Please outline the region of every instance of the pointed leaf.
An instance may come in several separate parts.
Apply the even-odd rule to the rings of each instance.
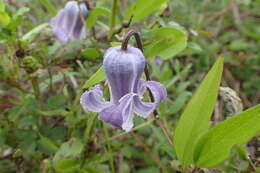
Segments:
[[[106,79],[106,76],[105,75],[103,66],[99,68],[99,69],[96,73],[91,76],[89,80],[87,80],[83,86],[83,88],[87,89],[88,88]]]
[[[42,24],[41,24],[37,26],[27,33],[21,38],[21,41],[25,41],[32,42],[43,30],[44,29],[50,25],[48,23],[44,23]]]
[[[202,167],[211,167],[221,162],[227,158],[229,154],[232,147],[236,144],[242,144],[246,142],[254,136],[260,131],[260,105],[258,105],[234,116],[228,119],[214,127],[201,137],[196,146],[194,154],[194,159],[197,166]]]
[[[53,159],[54,163],[56,163],[62,159],[65,158],[74,158],[79,156],[83,150],[84,145],[83,144],[80,139],[75,138],[71,138],[68,142],[63,143],[59,149],[56,153]]]
[[[56,144],[50,139],[46,137],[42,136],[41,135],[40,142],[42,143],[43,147],[44,147],[52,153],[54,153],[58,151],[58,148]]]
[[[80,164],[78,160],[66,159],[64,159],[55,164],[55,170],[58,172],[62,173],[66,173],[77,172],[79,170],[80,166]]]
[[[208,73],[202,82],[185,109],[177,126],[174,137],[174,144],[176,151],[178,157],[182,165],[186,167],[193,163],[193,154],[196,142],[200,136],[208,130],[210,123],[210,118],[214,108],[221,79],[223,68],[223,57],[220,57],[216,62],[212,68]]]
[[[127,20],[129,20],[133,14],[132,23],[133,23],[137,22],[151,14],[159,8],[165,3],[167,3],[168,0],[148,0],[150,1],[144,0],[137,0],[129,7],[126,13],[125,18]]]
[[[39,0],[40,3],[50,12],[52,16],[55,16],[57,14],[57,10],[56,9],[49,0]]]
[[[159,56],[163,58],[164,59],[172,58],[186,48],[187,44],[187,36],[185,32],[181,28],[175,27],[163,27],[165,28],[160,28],[155,30],[151,32],[151,36],[149,36],[149,40],[152,43],[145,47],[145,56],[148,58],[154,58],[155,56]]]
[[[92,10],[90,10],[90,13],[88,15],[86,24],[88,28],[92,28],[94,26],[97,21],[99,16],[107,16],[107,17],[111,15],[111,13],[108,9],[100,7],[98,7]]]

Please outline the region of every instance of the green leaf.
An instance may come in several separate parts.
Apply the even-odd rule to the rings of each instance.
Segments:
[[[23,8],[20,8],[14,16],[13,18],[18,18],[16,17],[22,16],[26,13],[30,11],[30,9],[26,7],[21,7]]]
[[[40,141],[44,148],[45,148],[52,153],[54,153],[58,151],[58,148],[56,144],[50,139],[46,137],[42,136],[41,137]]]
[[[53,159],[54,162],[56,163],[61,160],[61,159],[71,157],[69,158],[73,157],[72,158],[79,156],[83,150],[84,145],[83,144],[79,139],[73,138],[71,139],[67,142],[62,144],[60,148],[56,154],[55,155]]]
[[[23,112],[26,106],[23,105],[19,106],[21,105],[17,106],[10,110],[9,115],[8,115],[10,120],[14,122],[18,120],[16,119],[19,119]]]
[[[214,108],[221,79],[223,68],[223,57],[220,57],[216,62],[212,68],[208,73],[191,99],[185,109],[181,117],[176,129],[174,137],[174,145],[179,159],[182,165],[186,167],[193,163],[193,154],[196,142],[200,136],[208,130],[210,123],[210,118]]]
[[[19,148],[25,153],[31,153],[35,152],[37,136],[37,132],[31,129],[17,129],[16,132],[16,136],[18,140],[19,138]]]
[[[46,111],[36,110],[37,112],[38,113],[44,116],[58,116],[56,115],[63,116],[67,116],[65,115],[69,112],[63,109],[58,109],[56,110]]]
[[[3,12],[0,12],[0,26],[4,26],[3,27],[8,25],[10,22],[10,18],[7,13]]]
[[[24,17],[25,17],[25,13],[29,12],[30,10],[30,9],[26,7],[23,7],[19,9],[15,14],[16,15],[13,15],[12,19],[7,27],[12,30],[14,30],[19,26],[21,25]]]
[[[186,91],[184,91],[179,95],[177,96],[174,102],[170,107],[170,110],[172,114],[175,114],[179,112],[177,111],[180,111],[183,107],[188,99],[190,97],[191,93]]]
[[[109,160],[109,157],[110,159],[113,155],[113,154],[109,152],[104,152],[106,153],[101,153],[93,154],[93,156],[88,157],[88,159],[86,161],[86,165],[93,165],[99,163],[105,162]]]
[[[70,159],[64,159],[55,164],[55,170],[58,172],[76,172],[78,169],[79,171],[80,165],[79,161]]]
[[[247,147],[241,144],[239,145],[237,145],[236,148],[239,158],[243,160],[248,160],[251,158],[248,158],[247,149]]]
[[[134,23],[141,20],[151,14],[163,5],[163,4],[168,2],[168,0],[148,0],[150,1],[144,0],[136,0],[128,9],[125,15],[125,20],[129,20],[133,14],[132,23]]]
[[[49,0],[39,0],[40,3],[50,12],[52,16],[55,16],[57,14],[57,10],[56,9]]]
[[[228,156],[232,147],[236,144],[242,144],[246,142],[254,136],[260,131],[260,105],[258,105],[234,116],[228,119],[214,127],[201,137],[197,143],[194,154],[194,160],[197,166],[202,167],[211,167],[225,160]]]
[[[137,169],[139,170],[135,172],[138,173],[152,173],[150,172],[155,173],[160,173],[161,172],[159,168],[157,167],[150,167],[148,168],[143,168]]]
[[[83,52],[81,52],[84,58],[89,59],[89,60],[97,58],[101,56],[102,55],[99,49],[95,48],[87,48],[83,50],[81,51]]]
[[[102,173],[104,172],[95,168],[87,167],[83,169],[88,173]]]
[[[21,41],[23,41],[32,42],[36,37],[36,36],[40,34],[44,28],[48,27],[50,25],[47,23],[43,23],[45,24],[42,24],[34,28],[23,36],[21,39]]]
[[[95,24],[97,22],[98,16],[103,15],[103,16],[107,16],[107,17],[111,16],[111,12],[108,9],[100,7],[98,7],[90,11],[89,15],[88,13],[87,22],[87,26],[88,28],[92,28]]]
[[[0,12],[4,12],[5,10],[5,2],[4,4],[3,0],[0,0]]]
[[[164,59],[168,59],[173,57],[179,53],[186,48],[187,44],[187,37],[185,31],[177,27],[163,27],[165,28],[160,28],[155,30],[151,32],[150,40],[148,40],[152,43],[150,44],[144,48],[145,52],[145,56],[148,58],[154,58],[155,56],[159,56],[163,58]]]
[[[61,109],[65,107],[66,100],[66,97],[63,95],[51,95],[47,100],[47,104],[48,110],[63,110]]]
[[[89,80],[87,80],[83,86],[83,88],[87,89],[88,88],[106,79],[106,76],[105,75],[103,66],[101,67],[100,67],[98,71],[91,76]]]
[[[1,0],[0,1],[0,26],[3,27],[7,26],[10,22],[10,17],[9,16],[5,11],[5,3]]]
[[[193,42],[189,42],[187,46],[189,48],[193,50],[193,51],[200,52],[202,51],[202,49],[198,43]]]

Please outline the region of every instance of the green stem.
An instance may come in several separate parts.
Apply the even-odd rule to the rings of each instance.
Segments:
[[[116,16],[117,6],[117,0],[113,0],[112,12],[111,17],[110,27],[109,36],[109,40],[111,38],[113,34],[113,30],[115,25]]]
[[[95,114],[91,114],[90,116],[89,114],[89,118],[86,123],[86,127],[85,129],[83,141],[84,143],[84,149],[82,153],[82,160],[80,168],[84,168],[85,163],[87,158],[86,156],[88,152],[88,146],[91,135],[94,128],[95,123],[97,116]]]
[[[31,81],[34,92],[34,94],[39,103],[41,102],[40,99],[40,90],[38,81],[38,77],[34,76],[36,77],[31,77]]]
[[[106,141],[110,140],[109,139],[109,137],[107,127],[106,129],[103,123],[103,131],[104,129],[106,143],[108,147],[108,150],[110,154],[109,161],[112,173],[115,173],[115,169],[114,164],[112,152],[110,143]]]
[[[52,93],[54,92],[53,89],[53,79],[52,74],[50,69],[49,68],[47,69],[50,81],[49,86],[51,94]]]

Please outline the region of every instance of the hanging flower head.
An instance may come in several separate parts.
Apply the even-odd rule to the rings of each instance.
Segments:
[[[65,44],[71,41],[75,40],[84,39],[86,36],[86,29],[84,25],[84,20],[87,16],[88,12],[88,9],[85,3],[79,3],[75,1],[68,1],[64,9],[60,10],[57,15],[53,18],[51,20],[51,24],[53,31],[53,33],[58,41],[62,44]]]
[[[158,82],[152,81],[144,81],[141,77],[146,65],[145,58],[141,50],[131,46],[127,46],[129,38],[134,34],[136,35],[137,43],[141,44],[139,34],[133,31],[126,36],[122,46],[112,47],[107,50],[105,54],[103,63],[106,76],[107,76],[110,89],[110,101],[108,102],[104,100],[102,91],[99,85],[95,86],[92,90],[86,91],[81,97],[80,102],[86,112],[90,111],[99,113],[99,119],[109,123],[126,131],[130,131],[133,126],[133,121],[134,113],[144,118],[146,118],[155,110],[157,106],[166,96],[166,88]],[[143,102],[141,99],[147,87],[149,89],[153,97],[153,102]]]

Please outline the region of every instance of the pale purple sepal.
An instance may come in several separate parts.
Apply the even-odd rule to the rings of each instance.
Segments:
[[[80,99],[80,103],[83,107],[86,112],[100,112],[104,109],[112,105],[110,103],[105,101],[103,97],[103,93],[99,85],[96,85],[92,90],[84,92],[82,95]]]
[[[82,3],[78,5],[79,4],[75,1],[69,1],[66,5],[64,9],[60,10],[57,15],[53,18],[51,20],[51,24],[53,32],[54,35],[61,44],[65,44],[71,41],[75,40],[84,39],[86,36],[87,32],[81,17],[81,13],[85,19],[88,13],[88,10],[85,4]]]
[[[147,118],[155,109],[158,105],[166,96],[166,91],[165,87],[158,82],[152,81],[145,81],[141,79],[141,76],[144,71],[145,63],[145,59],[142,53],[139,49],[129,46],[126,51],[121,49],[121,47],[115,47],[108,49],[104,56],[104,68],[106,76],[107,76],[110,89],[110,102],[106,102],[103,97],[103,94],[99,87],[95,86],[92,90],[85,92],[81,97],[81,103],[85,111],[99,112],[99,119],[121,128],[126,131],[130,131],[133,127],[133,118],[135,113],[144,118]],[[147,88],[150,90],[154,98],[154,102],[142,102],[141,100],[143,95]]]
[[[130,131],[132,129],[133,125],[133,96],[136,94],[132,93],[128,93],[130,94],[127,94],[120,99],[118,104],[107,108],[100,112],[99,117],[99,119],[118,127],[119,127],[126,131]]]
[[[165,87],[158,82],[152,81],[148,81],[143,83],[143,87],[149,88],[153,96],[154,100],[154,102],[150,102],[146,103],[141,101],[140,97],[134,97],[134,109],[136,114],[144,118],[147,118],[155,109],[162,100],[166,97],[167,93]]]

